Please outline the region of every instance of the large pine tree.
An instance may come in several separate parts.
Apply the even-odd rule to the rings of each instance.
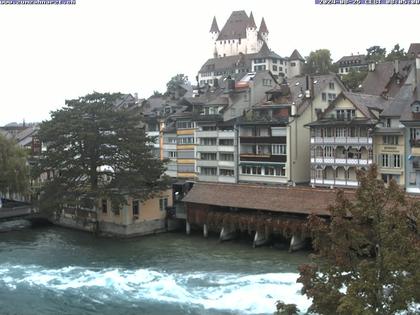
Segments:
[[[342,314],[390,315],[405,311],[403,314],[419,314],[420,292],[420,237],[418,229],[420,225],[420,208],[418,202],[406,196],[393,180],[386,188],[382,180],[378,180],[376,167],[374,166],[365,174],[359,174],[360,185],[353,200],[348,200],[341,191],[334,205],[330,207],[331,217],[330,223],[314,216],[310,220],[309,225],[313,233],[316,255],[314,264],[301,266],[299,282],[303,284],[303,293],[314,300],[310,309],[313,313],[329,315]]]
[[[142,117],[140,110],[136,105],[126,108],[116,108],[117,101],[121,98],[121,94],[94,93],[72,100],[66,101],[65,107],[51,113],[51,120],[42,123],[39,132],[39,139],[47,146],[47,150],[43,153],[36,168],[35,176],[48,173],[53,175],[42,188],[40,204],[43,209],[55,210],[64,204],[70,203],[84,207],[93,207],[99,198],[110,198],[114,205],[121,206],[125,201],[125,197],[129,195],[144,200],[154,196],[163,189],[168,188],[168,180],[162,175],[164,171],[164,163],[152,154],[152,143],[157,140],[147,137],[141,123]]]

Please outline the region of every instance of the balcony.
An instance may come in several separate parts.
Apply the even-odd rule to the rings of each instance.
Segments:
[[[356,166],[360,165],[361,166],[365,166],[369,165],[373,163],[373,159],[364,159],[344,158],[324,157],[314,157],[316,158],[311,158],[311,163],[314,164],[328,164],[343,165]]]
[[[219,162],[218,160],[197,160],[197,166],[212,167],[217,167]]]
[[[277,144],[286,144],[286,137],[282,137],[262,136],[256,137],[250,136],[241,136],[240,139],[240,143],[243,144],[254,144],[258,143]]]
[[[209,137],[213,138],[217,138],[218,136],[218,131],[216,130],[212,130],[208,131],[196,131],[196,137],[199,138]]]
[[[198,145],[196,148],[197,152],[217,152],[218,150],[218,146],[216,145]]]
[[[242,153],[244,154],[240,154],[240,160],[243,161],[251,161],[270,162],[280,162],[284,163],[288,160],[286,155],[280,155],[262,154]]]
[[[372,144],[372,137],[311,137],[311,144]]]

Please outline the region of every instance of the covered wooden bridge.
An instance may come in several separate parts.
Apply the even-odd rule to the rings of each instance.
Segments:
[[[313,214],[324,217],[329,217],[328,207],[335,203],[337,191],[332,189],[321,189],[306,187],[280,186],[274,186],[250,184],[232,184],[197,182],[184,198],[187,214],[186,230],[188,234],[192,226],[202,228],[205,237],[209,231],[220,233],[220,240],[232,239],[239,231],[246,231],[254,236],[254,247],[267,243],[273,234],[279,234],[290,241],[290,251],[296,250],[302,247],[306,238],[310,236],[306,226],[307,215]],[[354,195],[354,191],[350,190],[344,192],[351,199]]]

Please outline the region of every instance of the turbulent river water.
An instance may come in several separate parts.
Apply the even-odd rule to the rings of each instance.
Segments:
[[[216,238],[205,239],[198,235],[187,236],[181,233],[170,233],[125,240],[99,238],[86,233],[53,227],[43,227],[0,233],[0,315],[69,314],[137,314],[157,315],[198,314],[272,314],[275,309],[275,301],[280,299],[288,303],[296,303],[304,312],[311,302],[299,293],[300,285],[296,283],[298,266],[308,261],[308,253],[303,252],[290,254],[286,251],[269,248],[253,249],[248,242],[242,241],[219,243]]]

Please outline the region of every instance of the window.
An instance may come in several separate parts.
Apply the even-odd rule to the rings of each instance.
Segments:
[[[201,175],[212,176],[216,176],[217,174],[217,168],[215,167],[201,167],[200,169],[200,173]]]
[[[175,137],[166,137],[168,138],[164,138],[166,139],[165,143],[172,144],[176,144],[177,142],[177,138]]]
[[[275,155],[285,155],[287,154],[286,149],[286,145],[284,144],[272,144],[272,154]]]
[[[231,153],[220,153],[220,160],[223,161],[234,161],[234,155]]]
[[[390,163],[389,165],[389,155],[387,154],[382,154],[381,156],[381,160],[380,160],[382,168],[383,167],[389,167]]]
[[[273,71],[277,71],[278,70],[277,65],[273,65],[272,67]]]
[[[337,127],[336,130],[336,135],[334,136],[339,137],[346,137],[347,132],[345,131],[347,131],[346,128],[341,128]]]
[[[217,160],[217,153],[201,153],[201,160]]]
[[[272,59],[272,63],[277,64],[277,59]]]
[[[233,177],[234,175],[234,170],[228,169],[220,169],[220,176],[228,176]]]
[[[138,216],[139,214],[139,200],[133,200],[132,205],[132,210],[133,216]]]
[[[264,176],[285,176],[285,169],[284,165],[280,165],[282,166],[270,166],[264,167]]]
[[[242,166],[242,170],[241,168],[242,174],[255,175],[261,175],[262,171],[262,170],[261,166]]]
[[[168,198],[166,197],[162,198],[160,198],[159,203],[160,211],[165,211],[168,205]]]
[[[177,152],[175,151],[169,151],[169,158],[177,158]]]
[[[387,118],[389,119],[386,119],[386,127],[389,127],[387,128],[391,127],[391,119]]]
[[[334,157],[334,152],[333,147],[329,146],[326,146],[324,150],[324,157]]]
[[[295,62],[291,62],[291,67],[295,67],[296,65],[296,63]]]
[[[398,136],[383,136],[383,144],[390,145],[398,145]]]
[[[333,101],[336,97],[336,94],[334,93],[328,93],[328,99],[329,101]]]
[[[396,168],[400,168],[401,166],[401,160],[400,155],[394,155],[396,154],[392,155],[392,167]]]
[[[107,206],[107,201],[106,199],[102,199],[102,213],[107,213],[108,205]]]
[[[334,89],[334,82],[330,82],[329,85],[329,89]]]
[[[194,144],[194,137],[181,137],[179,138],[178,139],[178,144]]]
[[[190,121],[177,121],[177,128],[180,129],[189,129],[194,128],[194,123]]]
[[[219,139],[219,145],[224,146],[233,146],[234,144],[234,139]]]
[[[326,95],[327,94],[323,92],[322,95],[322,101],[326,102],[327,98]]]
[[[271,86],[272,84],[272,80],[270,79],[263,79],[262,82],[263,82],[263,86]]]
[[[200,141],[200,145],[217,145],[217,139],[215,138],[201,138]]]
[[[381,176],[383,181],[385,182],[383,183],[388,183],[392,180],[393,180],[398,184],[400,181],[400,175],[390,174],[382,174]]]
[[[119,205],[113,205],[113,211],[114,215],[119,216],[120,214],[120,209]]]

